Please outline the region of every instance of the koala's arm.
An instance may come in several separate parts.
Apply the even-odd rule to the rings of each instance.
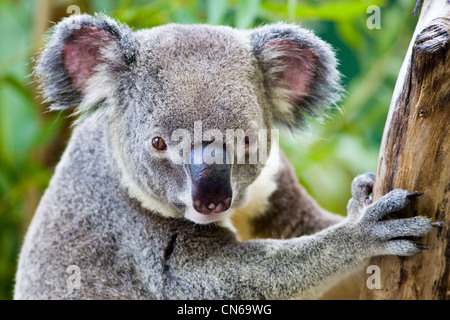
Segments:
[[[269,238],[282,239],[286,239],[314,233],[342,221],[344,217],[329,212],[319,206],[316,202],[299,183],[294,169],[282,152],[280,158],[280,168],[278,173],[272,178],[276,184],[276,189],[270,196],[267,204],[262,214],[254,214],[251,212],[245,212],[245,209],[239,214],[233,217],[233,221],[237,229],[241,239]]]
[[[414,194],[403,190],[395,190],[376,202],[368,206],[364,204],[364,192],[360,193],[360,198],[353,198],[349,204],[349,215],[343,222],[314,234],[297,238],[284,240],[266,239],[237,242],[226,228],[215,230],[196,232],[192,228],[187,232],[179,232],[172,237],[169,255],[165,255],[165,270],[170,274],[164,284],[164,294],[161,298],[182,298],[188,296],[194,298],[275,299],[302,298],[314,298],[322,293],[345,273],[358,266],[371,256],[390,254],[403,256],[415,253],[421,249],[413,241],[397,239],[401,237],[425,235],[433,226],[428,218],[422,217],[399,220],[380,221],[388,214],[404,207],[414,198]],[[363,177],[356,181],[356,185],[365,179]],[[194,281],[200,276],[203,281]]]

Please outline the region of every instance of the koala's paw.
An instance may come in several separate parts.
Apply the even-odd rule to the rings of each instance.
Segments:
[[[429,218],[422,216],[418,216],[410,218],[402,219],[382,220],[389,214],[402,210],[411,204],[418,196],[423,194],[419,192],[411,192],[401,189],[397,189],[390,192],[375,202],[370,204],[362,209],[360,217],[356,223],[356,227],[363,232],[366,238],[370,243],[374,255],[387,255],[410,256],[422,249],[428,249],[427,246],[419,244],[414,241],[405,238],[423,237],[434,227],[442,227],[442,222],[432,222]]]
[[[370,249],[372,255],[392,255],[407,256],[412,255],[423,249],[427,249],[428,247],[404,238],[424,237],[433,227],[443,227],[442,222],[433,222],[428,218],[423,216],[419,216],[404,219],[382,220],[388,215],[401,210],[407,207],[418,197],[423,194],[420,192],[410,192],[405,190],[397,189],[390,192],[372,204],[371,196],[375,177],[371,172],[355,177],[352,184],[352,198],[349,202],[348,207],[348,222],[354,225],[357,233],[361,233],[363,239],[368,242],[366,247]]]

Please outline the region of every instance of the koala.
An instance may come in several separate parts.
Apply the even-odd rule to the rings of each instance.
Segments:
[[[222,26],[172,24],[136,31],[104,15],[73,15],[52,27],[46,46],[37,61],[35,74],[41,82],[43,95],[53,110],[75,109],[78,116],[71,138],[32,220],[20,253],[14,295],[15,299],[315,299],[371,257],[379,255],[412,256],[422,248],[410,238],[424,236],[437,224],[422,216],[404,219],[385,219],[388,215],[409,206],[420,193],[397,189],[372,202],[370,196],[374,181],[374,174],[363,174],[354,179],[346,218],[323,210],[299,184],[292,167],[272,139],[266,139],[267,151],[266,161],[247,162],[256,149],[262,149],[263,139],[257,132],[266,132],[269,137],[272,128],[282,126],[295,130],[304,128],[306,118],[324,116],[336,104],[342,93],[335,55],[331,47],[311,32],[295,24],[275,23],[244,31]],[[212,145],[214,162],[202,157]],[[228,138],[226,131],[244,132]]]

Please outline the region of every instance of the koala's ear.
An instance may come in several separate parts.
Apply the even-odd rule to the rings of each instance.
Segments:
[[[292,24],[278,23],[277,24],[262,26],[251,31],[250,36],[251,45],[263,72],[265,87],[273,104],[273,114],[274,120],[291,128],[300,127],[304,121],[305,116],[318,116],[335,104],[341,97],[340,75],[336,68],[337,62],[332,49],[328,44],[309,31]]]
[[[86,15],[74,15],[63,20],[54,26],[49,33],[47,44],[38,59],[35,69],[35,74],[41,82],[41,87],[46,102],[51,102],[51,110],[63,110],[75,106],[85,104],[84,109],[91,107],[105,99],[118,76],[122,73],[134,62],[136,47],[131,29],[124,25],[120,25],[115,21],[104,15],[99,15],[94,16]]]

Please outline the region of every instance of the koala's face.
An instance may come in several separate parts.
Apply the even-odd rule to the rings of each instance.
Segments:
[[[129,92],[120,107],[120,113],[112,117],[111,130],[124,157],[124,166],[142,190],[169,206],[178,213],[197,223],[205,223],[221,219],[233,208],[244,204],[247,187],[260,175],[262,161],[250,161],[250,152],[257,152],[259,131],[260,139],[265,138],[266,154],[270,151],[263,129],[271,128],[271,116],[264,96],[262,75],[248,40],[231,28],[219,27],[170,25],[136,33],[139,49],[132,76],[133,82],[127,84]]]
[[[316,104],[328,104],[336,99],[339,87],[334,57],[329,47],[309,32],[292,25],[278,24],[249,31],[239,31],[231,28],[200,25],[171,25],[135,32],[103,16],[81,16],[77,22],[81,26],[75,30],[68,28],[69,18],[57,25],[53,41],[43,54],[36,72],[42,76],[48,99],[56,101],[53,108],[62,108],[78,103],[81,110],[100,104],[107,119],[113,158],[123,177],[123,182],[133,197],[141,201],[143,206],[167,216],[184,217],[197,223],[207,223],[223,219],[232,209],[244,205],[248,188],[258,177],[267,165],[265,160],[276,161],[273,154],[269,157],[273,120],[292,127],[303,120],[305,114],[316,114]],[[63,68],[59,74],[50,69],[52,62]],[[61,85],[57,92],[51,86],[52,80],[58,80]]]

